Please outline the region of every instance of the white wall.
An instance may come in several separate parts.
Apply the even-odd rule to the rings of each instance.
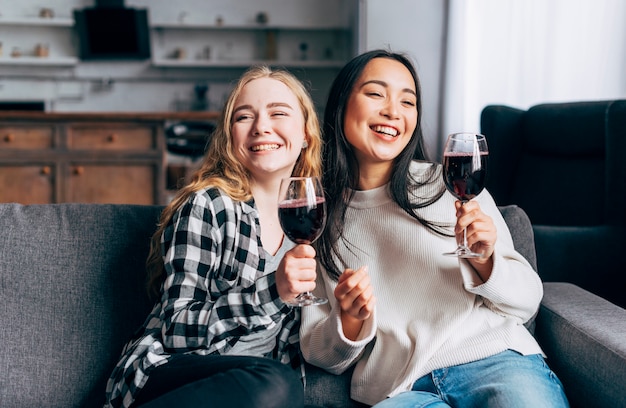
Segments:
[[[440,149],[439,142],[440,127],[439,122],[440,102],[440,90],[443,73],[442,65],[444,48],[445,1],[441,0],[360,0],[361,27],[363,31],[361,36],[360,51],[364,51],[379,48],[389,48],[394,51],[407,53],[414,61],[421,82],[423,101],[422,123],[427,146],[431,158],[435,159]]]

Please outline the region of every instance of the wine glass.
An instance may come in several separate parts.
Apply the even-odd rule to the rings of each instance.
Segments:
[[[472,133],[454,133],[449,135],[444,149],[443,160],[443,174],[444,182],[449,192],[462,202],[463,204],[475,197],[484,189],[487,168],[488,149],[486,140],[483,135]],[[473,252],[467,245],[466,228],[463,234],[463,243],[458,245],[457,249],[443,254],[465,258],[476,258],[483,255]]]
[[[290,240],[298,244],[311,244],[322,234],[326,221],[325,198],[320,179],[316,177],[292,177],[281,180],[278,210],[279,219],[283,231]],[[293,301],[287,303],[293,306],[300,306],[317,305],[326,303],[327,299],[317,297],[308,291],[297,296]]]

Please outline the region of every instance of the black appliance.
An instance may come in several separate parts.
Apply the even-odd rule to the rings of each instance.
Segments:
[[[147,9],[125,8],[122,0],[98,0],[95,7],[74,10],[75,25],[79,40],[79,53],[81,60],[102,60],[149,59],[151,55],[150,50],[150,34]]]
[[[210,137],[217,126],[212,122],[179,122],[168,126],[165,132],[166,136],[166,143],[168,151],[190,157],[195,159],[203,155],[210,140]]]

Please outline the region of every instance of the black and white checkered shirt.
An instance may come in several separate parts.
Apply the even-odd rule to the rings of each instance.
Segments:
[[[289,307],[280,300],[275,283],[275,270],[266,270],[267,255],[261,246],[258,214],[253,202],[235,202],[219,189],[213,188],[195,193],[177,212],[167,226],[161,240],[166,274],[160,302],[156,304],[142,327],[124,348],[122,355],[107,384],[107,407],[128,407],[134,400],[136,394],[145,384],[152,369],[166,363],[173,353],[220,354],[237,353],[238,342],[252,340],[252,350],[246,345],[247,354],[268,356],[302,370],[298,347],[300,318],[299,309]]]

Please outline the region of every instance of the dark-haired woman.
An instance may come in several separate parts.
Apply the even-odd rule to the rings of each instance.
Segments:
[[[379,49],[357,56],[340,71],[330,90],[323,126],[324,141],[323,168],[329,219],[325,233],[319,241],[318,255],[324,271],[318,275],[316,293],[331,300],[325,306],[304,308],[300,342],[305,360],[338,374],[355,365],[350,392],[354,400],[378,407],[568,407],[561,383],[545,364],[540,347],[524,325],[537,311],[542,295],[542,283],[532,267],[515,249],[505,223],[488,191],[462,206],[445,190],[439,165],[426,160],[420,123],[421,93],[418,78],[412,64],[405,56]],[[465,227],[470,248],[483,256],[464,260],[442,255],[455,247]]]

